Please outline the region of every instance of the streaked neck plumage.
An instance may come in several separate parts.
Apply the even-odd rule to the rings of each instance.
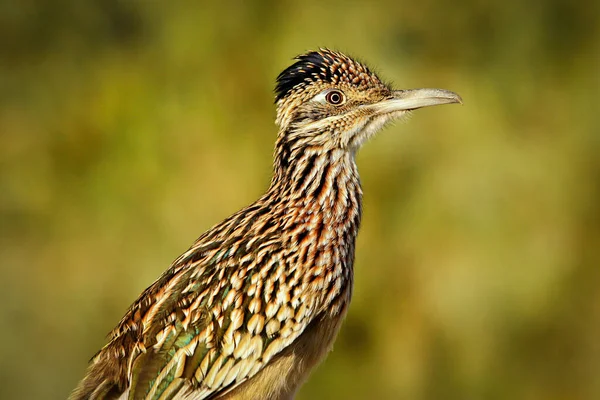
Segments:
[[[290,139],[289,135],[280,135],[275,147],[274,172],[270,187],[261,200],[280,211],[280,228],[291,238],[292,244],[306,259],[303,264],[308,269],[313,269],[310,275],[319,276],[326,281],[334,280],[339,281],[338,289],[346,283],[351,290],[355,242],[361,218],[362,192],[359,176],[353,152],[337,148],[328,149],[318,146],[304,146],[301,139]],[[349,291],[341,301],[328,311],[338,314],[349,299]],[[336,297],[342,294],[330,292],[323,300],[326,305],[328,296]]]

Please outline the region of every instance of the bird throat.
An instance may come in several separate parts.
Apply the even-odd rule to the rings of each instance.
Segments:
[[[267,195],[274,201],[283,202],[289,207],[322,219],[324,223],[339,225],[338,229],[344,230],[355,228],[357,231],[360,220],[362,197],[362,190],[354,153],[341,149],[333,149],[327,150],[309,147],[296,151],[276,150],[274,175]]]
[[[308,275],[319,276],[324,282],[335,283],[328,287],[338,289],[323,293],[323,304],[330,304],[329,312],[335,314],[343,311],[350,299],[352,282],[355,242],[359,227],[361,216],[362,191],[358,172],[353,153],[340,149],[325,150],[320,147],[306,147],[293,152],[286,148],[278,147],[275,152],[275,170],[271,185],[266,195],[273,208],[283,211],[279,218],[281,232],[290,239],[291,245],[297,247],[299,254],[307,261],[298,263],[309,270]],[[349,289],[338,291],[342,287]]]

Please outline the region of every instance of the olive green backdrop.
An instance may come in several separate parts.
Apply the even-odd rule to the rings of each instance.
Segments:
[[[454,2],[435,0],[250,2],[46,1],[0,2],[0,399],[64,399],[82,376],[88,359],[99,349],[130,303],[203,231],[259,196],[270,180],[272,147],[276,135],[272,90],[275,77],[299,53],[325,45],[360,57],[399,88],[439,87],[460,92],[466,105],[417,110],[409,123],[395,124],[366,146],[357,158],[365,191],[363,225],[358,240],[353,303],[334,350],[299,393],[298,399],[506,399],[541,400],[600,399],[600,2],[591,0],[464,1]]]

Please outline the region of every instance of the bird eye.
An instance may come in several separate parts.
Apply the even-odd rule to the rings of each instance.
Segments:
[[[344,94],[340,91],[336,90],[332,90],[326,94],[325,99],[327,102],[333,105],[338,105],[342,104],[345,100],[345,98]]]

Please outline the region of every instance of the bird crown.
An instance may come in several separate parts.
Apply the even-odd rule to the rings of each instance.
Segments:
[[[313,83],[345,84],[354,86],[358,90],[377,85],[381,85],[379,78],[365,65],[341,53],[327,49],[321,49],[318,51],[313,51],[296,57],[296,62],[281,72],[277,78],[275,92],[277,102],[285,98],[291,94]]]

